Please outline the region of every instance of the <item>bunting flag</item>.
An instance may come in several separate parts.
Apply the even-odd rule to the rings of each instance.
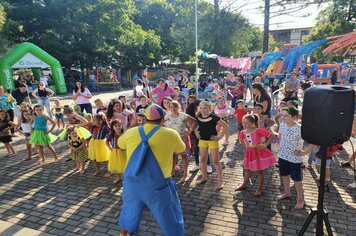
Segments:
[[[242,73],[243,73],[247,72],[250,68],[252,64],[252,57],[236,58],[218,57],[217,58],[219,65],[227,68],[238,69],[240,69]]]
[[[333,53],[338,53],[343,50],[345,50],[345,51],[342,56],[345,57],[349,52],[354,53],[356,53],[356,32],[352,32],[345,34],[331,37],[327,38],[331,41],[331,45],[330,45],[326,48],[323,51],[324,54]]]

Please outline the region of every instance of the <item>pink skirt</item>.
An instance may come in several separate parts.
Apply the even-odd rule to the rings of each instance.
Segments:
[[[256,171],[263,170],[269,167],[274,165],[276,162],[276,160],[273,154],[270,150],[266,148],[258,150],[256,147],[249,147],[245,149],[244,162],[244,168],[252,171]]]

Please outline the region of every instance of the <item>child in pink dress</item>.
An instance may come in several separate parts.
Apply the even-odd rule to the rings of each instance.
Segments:
[[[271,132],[266,129],[262,128],[258,128],[258,119],[257,115],[246,114],[243,118],[242,122],[244,129],[239,135],[239,139],[244,143],[246,148],[244,155],[244,167],[246,171],[244,177],[244,181],[235,191],[242,190],[246,188],[253,171],[258,171],[258,188],[254,195],[258,197],[262,195],[262,191],[264,182],[264,169],[274,165],[276,162],[275,158],[270,150],[267,149],[267,147],[273,140],[274,136]],[[264,138],[268,138],[264,144],[263,142]]]

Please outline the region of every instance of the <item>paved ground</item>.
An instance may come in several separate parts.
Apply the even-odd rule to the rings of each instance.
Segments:
[[[7,233],[5,224],[11,223],[9,227],[24,227],[36,230],[42,232],[54,235],[118,235],[117,219],[120,212],[122,184],[112,185],[113,178],[94,177],[90,174],[94,172],[93,165],[89,162],[86,174],[81,175],[73,171],[74,162],[64,162],[70,152],[64,143],[57,141],[54,146],[61,159],[59,163],[53,163],[48,153],[47,164],[40,166],[36,164],[36,160],[28,162],[22,161],[26,154],[24,143],[19,137],[13,143],[18,154],[14,157],[4,157],[5,152],[2,145],[0,151],[0,221],[0,235],[15,235]],[[266,171],[266,179],[263,197],[256,198],[251,194],[256,190],[257,180],[255,175],[248,190],[236,193],[234,189],[242,181],[243,169],[241,165],[243,158],[243,147],[235,141],[235,123],[231,122],[231,135],[229,145],[223,148],[221,152],[224,167],[225,188],[219,192],[214,191],[215,183],[215,172],[210,176],[210,180],[204,185],[196,187],[195,184],[198,173],[190,175],[187,183],[179,188],[179,192],[185,220],[186,235],[296,235],[308,216],[311,207],[317,206],[317,199],[316,170],[304,169],[304,186],[306,206],[304,210],[294,211],[295,197],[282,202],[276,202],[275,198],[281,191],[278,170],[274,167]],[[346,160],[351,150],[350,144],[345,144],[345,150],[340,152],[335,159],[332,168],[332,177],[333,181],[325,197],[325,203],[330,213],[329,218],[335,235],[356,235],[356,190],[349,190],[344,187],[353,180],[353,173],[351,169],[344,169],[337,166],[340,160]],[[160,235],[160,231],[155,221],[149,212],[145,212],[141,222],[139,235]],[[99,95],[105,101],[118,95],[118,93],[107,93]],[[315,231],[315,219],[308,229],[308,235]],[[17,228],[18,235],[32,235],[29,233],[23,233]],[[67,96],[63,102],[69,101]],[[179,173],[175,179],[181,178]],[[293,188],[292,195],[296,196]]]

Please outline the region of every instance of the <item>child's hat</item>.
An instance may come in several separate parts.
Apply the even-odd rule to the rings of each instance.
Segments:
[[[166,114],[162,107],[156,104],[153,104],[149,106],[145,109],[145,115],[147,120],[151,120],[151,121],[163,119]]]

